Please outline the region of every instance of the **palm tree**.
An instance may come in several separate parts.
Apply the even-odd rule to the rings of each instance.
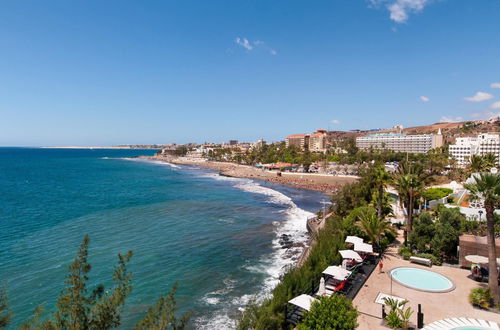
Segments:
[[[500,296],[498,284],[498,274],[496,262],[495,229],[495,219],[494,212],[500,203],[500,175],[489,173],[483,173],[476,177],[475,178],[475,183],[467,184],[465,186],[470,192],[473,198],[483,199],[486,212],[487,226],[487,240],[489,255],[489,288],[495,302],[496,303],[500,302]]]
[[[388,183],[390,183],[392,178],[390,174],[389,173],[385,171],[385,167],[383,166],[378,166],[378,167],[374,169],[373,178],[373,179],[378,191],[378,195],[377,214],[379,218],[383,218],[382,210],[383,212],[383,199],[384,189]]]
[[[483,171],[488,171],[488,172],[494,167],[497,165],[497,157],[496,155],[492,153],[487,153],[489,154],[485,154],[482,158],[483,162]]]
[[[478,173],[483,171],[484,169],[484,160],[482,156],[478,155],[472,155],[469,160],[467,167],[469,173]]]
[[[407,214],[407,234],[411,233],[413,226],[413,215],[414,203],[420,192],[423,188],[424,184],[423,183],[416,174],[405,174],[398,177],[395,183],[396,188],[398,191],[399,196],[402,202],[406,204]]]
[[[360,220],[360,224],[362,229],[369,238],[372,243],[378,247],[380,247],[380,237],[387,231],[391,229],[390,222],[382,218],[377,217],[374,213],[367,212],[363,212],[358,215],[358,219]]]

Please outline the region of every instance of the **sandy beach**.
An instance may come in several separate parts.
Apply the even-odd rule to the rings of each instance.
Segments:
[[[209,168],[219,171],[221,175],[232,177],[256,179],[301,189],[319,191],[330,195],[345,184],[351,183],[356,181],[358,177],[352,176],[339,176],[323,174],[282,172],[280,177],[276,171],[263,170],[252,166],[236,164],[227,162],[213,162],[198,158],[160,156],[144,157],[143,158],[158,160],[174,164],[198,166]]]

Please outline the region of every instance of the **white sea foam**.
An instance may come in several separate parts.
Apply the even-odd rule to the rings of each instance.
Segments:
[[[277,284],[288,266],[294,264],[297,258],[303,250],[302,245],[306,245],[308,240],[306,220],[314,214],[298,207],[291,198],[278,191],[261,185],[253,180],[220,176],[215,173],[208,173],[201,176],[223,181],[234,182],[236,188],[240,189],[247,192],[267,196],[267,202],[275,204],[282,205],[287,208],[282,211],[285,221],[273,221],[276,228],[276,236],[272,243],[274,247],[274,252],[270,255],[262,259],[259,263],[255,263],[244,266],[245,270],[261,274],[266,274],[266,279],[264,280],[261,292],[257,292],[253,295],[246,295],[232,299],[230,306],[223,307],[215,316],[199,318],[196,322],[196,327],[202,329],[234,329],[236,326],[236,320],[228,312],[230,307],[243,311],[245,307],[252,298],[256,298],[258,302],[266,298]],[[282,249],[278,239],[284,234],[288,235],[296,247],[288,249]],[[215,302],[208,294],[204,299],[205,303]]]

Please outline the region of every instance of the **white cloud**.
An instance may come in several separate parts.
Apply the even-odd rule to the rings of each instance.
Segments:
[[[248,39],[244,38],[237,37],[235,40],[235,43],[244,48],[248,50],[249,51],[253,50],[253,46],[249,41]]]
[[[235,43],[249,51],[251,51],[258,47],[259,47],[265,50],[270,54],[274,56],[278,54],[278,52],[274,49],[268,46],[265,42],[260,40],[256,40],[252,42],[245,38],[242,38],[239,37],[235,38]]]
[[[425,96],[420,96],[420,100],[424,102],[427,102],[431,100],[427,97]]]
[[[473,96],[464,98],[464,100],[472,102],[479,102],[487,100],[492,99],[494,96],[488,93],[482,92],[478,92]]]
[[[377,6],[381,4],[385,4],[390,14],[390,19],[398,23],[406,23],[411,13],[417,13],[423,10],[432,0],[370,0],[370,4]]]
[[[489,86],[492,88],[500,88],[500,83],[496,82],[497,83],[493,83]]]
[[[496,101],[498,102],[495,102],[492,104],[490,106],[491,109],[500,109],[500,101]]]
[[[459,122],[463,121],[463,118],[461,117],[456,117],[442,116],[440,120],[440,122]]]
[[[335,119],[330,121],[332,124],[340,124],[340,120],[338,120]]]

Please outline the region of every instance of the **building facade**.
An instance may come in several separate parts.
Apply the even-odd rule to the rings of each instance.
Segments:
[[[310,135],[308,134],[294,134],[289,136],[285,138],[286,147],[293,146],[295,146],[303,150],[307,147],[309,147]]]
[[[322,152],[322,153],[326,152],[327,148],[326,149],[327,135],[327,131],[323,129],[318,129],[317,131],[310,135],[309,144],[309,150],[312,152]]]
[[[480,134],[476,137],[465,137],[457,138],[455,144],[449,146],[449,152],[459,165],[467,165],[472,155],[480,155],[482,156],[490,153],[495,155],[497,158],[497,164],[499,164],[500,158],[500,134],[493,134],[483,133],[485,134]]]
[[[372,148],[376,149],[391,150],[398,152],[421,153],[425,153],[432,149],[443,146],[443,137],[440,130],[435,134],[407,135],[403,133],[384,133],[372,134],[356,138],[356,146],[360,149],[364,150]]]

